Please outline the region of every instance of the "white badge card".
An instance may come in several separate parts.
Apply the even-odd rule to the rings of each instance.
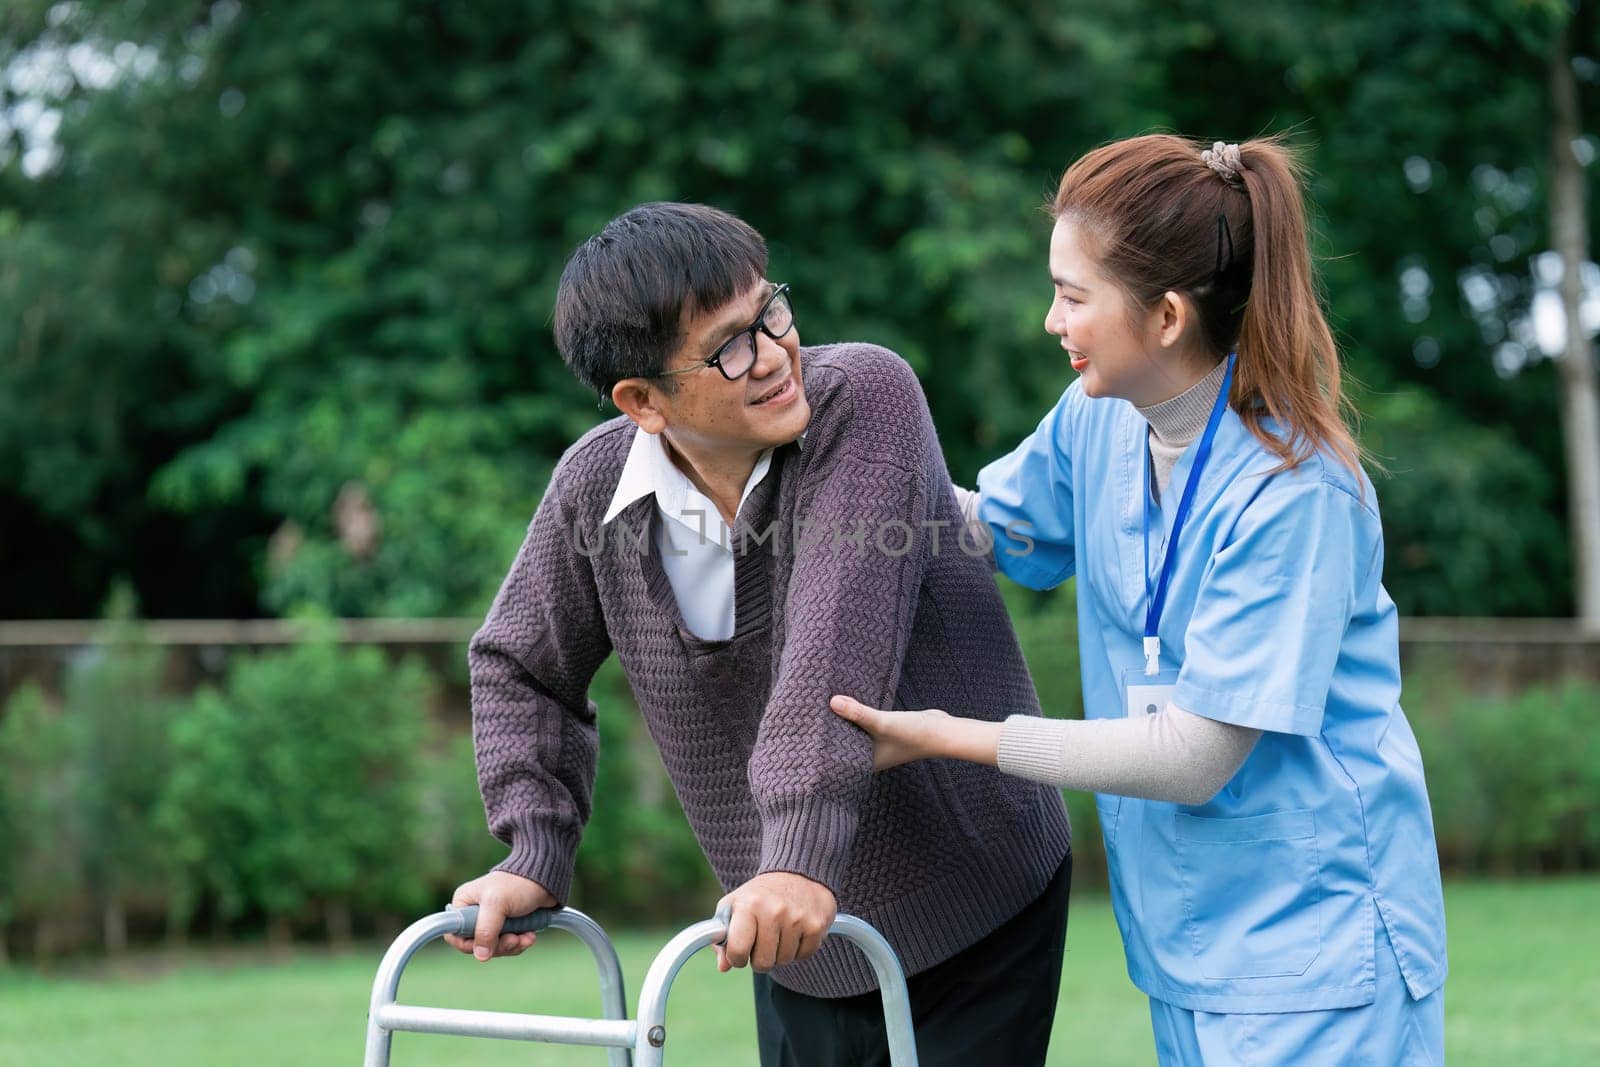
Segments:
[[[1143,668],[1131,668],[1123,672],[1123,684],[1126,713],[1129,718],[1135,718],[1163,711],[1172,698],[1175,691],[1179,672],[1175,669],[1163,670],[1154,675],[1146,674]]]

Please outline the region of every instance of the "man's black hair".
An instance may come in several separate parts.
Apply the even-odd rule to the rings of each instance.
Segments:
[[[719,308],[744,293],[767,274],[767,250],[762,236],[736,216],[702,204],[657,202],[640,205],[617,217],[575,250],[562,273],[555,304],[554,329],[556,344],[566,364],[579,379],[605,399],[617,382],[630,377],[651,377],[660,373],[679,344],[688,316]]]

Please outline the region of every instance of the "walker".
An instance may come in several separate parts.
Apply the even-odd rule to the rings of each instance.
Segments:
[[[392,1032],[407,1031],[609,1048],[610,1067],[661,1067],[667,1038],[665,1012],[668,993],[679,970],[697,951],[722,939],[728,930],[728,908],[675,934],[656,956],[647,973],[639,1000],[637,1018],[629,1020],[620,962],[613,944],[595,920],[572,908],[546,909],[505,922],[503,933],[567,930],[586,944],[598,965],[603,1019],[412,1006],[395,1002],[401,973],[418,948],[448,933],[471,939],[476,928],[477,906],[447,909],[418,920],[399,935],[386,951],[375,978],[370,1002],[364,1064],[368,1067],[388,1067]],[[890,1061],[894,1067],[915,1067],[917,1060],[907,989],[902,969],[893,948],[875,928],[855,916],[838,915],[829,931],[858,945],[873,966],[883,998]]]

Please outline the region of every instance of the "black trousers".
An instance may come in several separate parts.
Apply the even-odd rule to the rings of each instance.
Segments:
[[[1070,853],[1039,897],[988,936],[949,959],[907,979],[920,1067],[1027,1067],[1045,1062],[1059,988],[1067,920],[1072,860]],[[783,988],[765,974],[753,975],[761,1067],[889,1067],[881,996],[876,992],[838,999],[814,998]]]

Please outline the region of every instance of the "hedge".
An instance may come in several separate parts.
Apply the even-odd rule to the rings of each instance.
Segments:
[[[0,953],[45,956],[88,948],[117,952],[130,940],[178,940],[200,933],[227,938],[349,937],[389,933],[407,918],[442,905],[455,885],[488,869],[506,852],[486,831],[467,730],[435,714],[439,684],[421,664],[314,634],[296,647],[234,656],[218,683],[184,695],[164,690],[160,653],[130,630],[73,666],[59,700],[26,685],[0,709]],[[1429,666],[1408,677],[1405,701],[1425,759],[1443,864],[1451,872],[1519,875],[1600,868],[1600,687],[1573,682],[1502,696],[1464,694],[1444,669]],[[677,922],[706,912],[718,893],[613,659],[595,681],[602,736],[595,811],[578,857],[574,902],[611,922]],[[1011,609],[1047,714],[1081,715],[1071,595],[1039,598],[1012,591]],[[1069,793],[1079,885],[1103,884],[1106,872],[1091,797]]]

